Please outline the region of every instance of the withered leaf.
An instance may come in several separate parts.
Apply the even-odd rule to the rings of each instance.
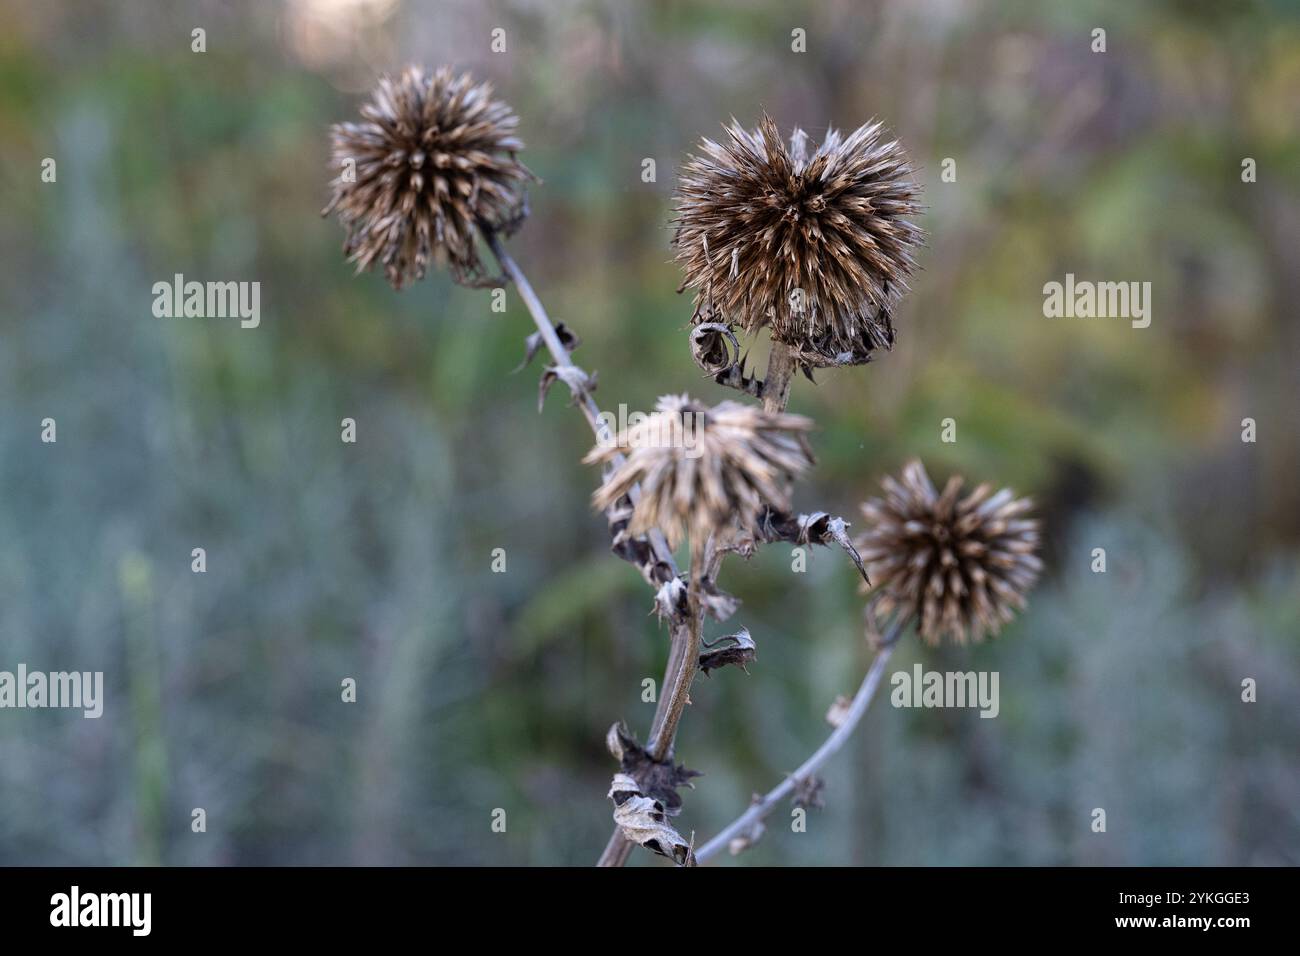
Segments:
[[[653,613],[657,614],[660,620],[678,620],[685,619],[689,614],[689,608],[687,602],[687,586],[681,577],[673,577],[660,586],[655,595]]]
[[[692,847],[668,822],[664,806],[659,801],[644,795],[635,779],[627,773],[614,774],[608,796],[614,803],[613,819],[626,839],[672,860],[679,866],[692,866],[695,862]]]
[[[728,593],[718,588],[712,579],[706,577],[701,584],[701,590],[700,601],[709,616],[720,622],[724,622],[732,616],[740,605],[741,601]]]
[[[611,552],[621,559],[633,564],[647,581],[654,585],[673,576],[672,571],[657,559],[652,544],[643,536],[629,534],[627,529],[633,514],[633,508],[627,497],[623,496],[605,510],[611,539]]]
[[[793,804],[797,807],[815,809],[824,809],[823,793],[825,784],[822,778],[815,775],[796,780],[792,798]]]
[[[852,700],[844,695],[839,695],[832,704],[828,710],[825,719],[833,727],[838,728],[846,718],[852,705]]]
[[[597,378],[596,373],[587,373],[573,365],[559,366],[552,364],[547,366],[539,381],[538,412],[543,410],[546,397],[552,385],[558,380],[563,380],[570,390],[572,403],[576,404],[580,396],[595,391]]]
[[[766,830],[765,825],[761,819],[756,819],[751,825],[728,842],[728,851],[730,855],[736,856],[758,843],[764,835]]]
[[[844,519],[821,511],[794,516],[768,507],[763,513],[758,523],[759,531],[767,541],[785,541],[796,544],[817,544],[828,546],[832,543],[838,544],[850,557],[863,579],[869,585],[870,581],[860,554],[847,534],[848,524]]]
[[[512,374],[518,373],[528,366],[539,350],[544,347],[544,340],[540,331],[527,335],[525,341],[526,351],[523,359],[517,367],[512,370]],[[580,338],[565,326],[564,322],[555,324],[555,331],[561,343],[567,352],[571,354],[581,343]]]
[[[660,802],[668,815],[675,816],[680,813],[682,802],[678,787],[694,788],[690,780],[702,774],[672,761],[655,761],[623,723],[619,722],[613,725],[607,734],[606,743],[612,755],[620,761],[620,768],[623,773],[632,776],[638,783],[642,793]]]
[[[700,368],[709,375],[722,375],[736,365],[740,350],[739,342],[730,325],[722,322],[704,322],[693,328],[690,334],[690,346],[693,359]]]
[[[700,670],[707,676],[712,669],[728,665],[737,665],[748,674],[747,665],[756,660],[756,644],[746,627],[736,633],[719,638],[713,642],[704,644],[706,648],[712,648],[724,642],[729,642],[724,646],[706,650],[701,653],[699,663]]]

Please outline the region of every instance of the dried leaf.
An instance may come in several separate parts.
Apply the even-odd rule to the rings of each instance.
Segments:
[[[621,762],[624,755],[624,748],[622,744],[622,738],[627,733],[625,725],[621,722],[617,722],[612,725],[607,733],[606,740],[607,748],[613,757],[617,760]]]
[[[821,777],[813,775],[808,777],[796,780],[792,798],[793,804],[797,807],[815,809],[824,809],[824,802],[823,795],[825,783]]]
[[[542,411],[547,394],[556,380],[563,380],[570,389],[572,402],[576,404],[581,395],[596,391],[596,373],[587,373],[574,365],[559,366],[552,364],[547,366],[540,379],[539,384],[538,411]]]
[[[695,327],[690,334],[690,345],[692,356],[697,365],[708,375],[716,376],[725,374],[737,364],[740,353],[739,342],[730,325],[722,322],[703,322]]]
[[[720,622],[724,622],[732,616],[740,605],[741,601],[728,593],[719,589],[711,579],[705,579],[701,585],[701,591],[700,600],[708,615]]]
[[[820,539],[823,544],[829,545],[831,540],[838,544],[848,554],[868,586],[870,585],[870,580],[860,554],[853,544],[847,533],[848,524],[842,518],[826,515],[817,522],[821,526]]]
[[[687,602],[687,586],[681,577],[674,577],[660,586],[655,595],[653,613],[657,614],[660,620],[684,619],[689,613],[689,608]]]
[[[525,340],[526,351],[523,359],[517,367],[512,370],[512,374],[518,373],[528,366],[537,353],[544,347],[545,343],[540,330],[527,336]],[[555,332],[566,351],[571,354],[581,343],[580,338],[561,322],[555,325]]]
[[[834,728],[840,727],[847,716],[852,704],[852,700],[844,695],[839,695],[832,704],[827,713],[825,718],[828,724]]]
[[[730,855],[736,856],[760,842],[766,831],[766,826],[760,816],[747,827],[728,842],[728,851]],[[753,799],[752,804],[760,804],[762,797],[756,794]]]
[[[759,516],[758,529],[766,541],[786,541],[797,544],[817,544],[828,546],[832,543],[838,544],[849,556],[865,582],[870,586],[870,581],[860,554],[847,534],[849,524],[841,518],[820,511],[796,516],[768,508]]]
[[[611,727],[606,739],[608,749],[620,762],[620,770],[637,780],[642,793],[661,802],[667,815],[674,816],[680,813],[682,801],[677,788],[684,787],[694,788],[691,780],[701,774],[671,761],[655,761],[639,743],[631,732],[620,722]]]
[[[637,781],[627,773],[614,774],[608,796],[614,803],[613,819],[625,838],[634,843],[672,860],[679,866],[692,866],[695,862],[692,847],[668,822],[664,806],[657,800],[643,795]]]
[[[618,557],[636,566],[648,583],[654,586],[672,577],[673,571],[657,560],[654,550],[645,537],[630,534],[627,529],[633,514],[633,507],[625,495],[605,510],[611,537],[611,551]]]
[[[699,668],[707,676],[712,669],[728,665],[737,665],[748,674],[747,665],[756,659],[756,644],[746,628],[742,628],[737,633],[719,638],[711,643],[705,643],[706,649],[725,642],[731,642],[726,646],[713,650],[706,650],[700,655]]]

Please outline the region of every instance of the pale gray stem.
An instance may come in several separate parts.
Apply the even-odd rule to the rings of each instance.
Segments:
[[[562,367],[576,367],[526,276],[504,247],[494,232],[484,227],[482,233],[487,244],[508,278],[512,281],[531,316],[555,364]],[[698,626],[675,622],[672,631],[669,657],[663,683],[664,688],[681,688],[681,708],[698,662],[698,645],[690,653],[691,635],[698,641]],[[612,438],[593,397],[584,389],[573,393],[598,442],[606,442]],[[677,707],[679,711],[672,723],[674,731],[681,712],[671,694],[662,699],[652,729],[652,739],[663,741],[660,747],[652,747],[651,753],[664,746],[671,750],[673,734],[663,736],[662,729],[671,711]],[[616,828],[597,864],[601,866],[622,866],[633,847]],[[675,578],[679,573],[674,557],[661,531],[655,528],[646,535],[658,561],[668,567]],[[635,504],[640,495],[640,487],[634,486],[627,496]],[[620,455],[610,463],[615,468],[622,460]]]
[[[523,271],[505,249],[494,232],[485,228],[481,230],[486,242],[506,274],[514,284],[531,316],[555,364],[562,367],[577,367],[560,339],[553,324]],[[593,397],[585,389],[574,392],[575,397],[598,442],[609,442],[613,438]],[[657,560],[666,565],[676,577],[678,572],[672,552],[659,529],[652,529],[647,536]],[[639,486],[634,485],[627,496],[635,504],[640,496]],[[610,467],[615,469],[623,460],[621,455],[611,460]]]
[[[901,632],[903,622],[896,622],[884,639],[843,720],[813,754],[780,784],[755,802],[740,816],[696,851],[697,862],[704,863],[727,847],[733,838],[750,832],[754,825],[768,816],[778,804],[792,794],[798,784],[816,774],[823,764],[843,746],[867,711],[883,675],[886,664]]]

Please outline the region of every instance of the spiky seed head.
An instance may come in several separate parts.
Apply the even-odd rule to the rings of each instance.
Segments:
[[[702,542],[711,533],[727,540],[736,529],[754,530],[764,504],[788,510],[790,482],[814,463],[804,435],[814,426],[811,420],[799,415],[765,412],[761,407],[728,401],[711,408],[684,395],[660,397],[655,412],[623,430],[612,441],[597,445],[583,460],[587,464],[610,463],[625,455],[593,495],[593,504],[602,511],[622,499],[636,483],[641,488],[627,531],[637,536],[660,527],[673,547],[689,532],[693,543]]]
[[[756,130],[748,131],[733,119],[722,144],[706,138],[682,169],[677,192],[674,245],[685,274],[683,288],[695,289],[696,316],[719,317],[752,333],[770,324],[773,337],[793,347],[806,365],[863,364],[875,349],[891,349],[895,336],[890,312],[914,267],[913,252],[923,233],[907,218],[918,214],[918,189],[906,156],[897,141],[885,141],[881,123],[867,123],[846,136],[832,128],[810,156],[807,134],[796,127],[788,148],[771,117],[764,114]]]
[[[481,226],[508,233],[526,216],[525,184],[535,176],[515,158],[524,145],[516,134],[519,119],[506,103],[492,98],[492,87],[444,67],[432,73],[410,66],[397,77],[384,75],[361,112],[362,121],[332,126],[333,194],[324,214],[335,211],[347,234],[343,252],[361,271],[380,265],[395,289],[423,277],[430,260],[446,264],[455,281],[471,285],[482,280],[485,272],[476,247]]]
[[[884,498],[872,498],[861,506],[868,530],[855,541],[878,595],[872,609],[880,623],[896,613],[914,618],[920,635],[932,645],[947,637],[959,643],[995,635],[1024,603],[1043,566],[1038,556],[1039,522],[1027,516],[1033,506],[1030,498],[1017,498],[1009,488],[995,493],[991,484],[981,484],[962,497],[963,478],[953,475],[939,494],[919,460],[904,467],[900,478],[883,477]]]

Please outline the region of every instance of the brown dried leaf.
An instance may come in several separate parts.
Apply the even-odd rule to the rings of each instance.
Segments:
[[[682,787],[694,788],[690,780],[702,774],[670,761],[655,761],[623,723],[619,722],[612,726],[607,734],[607,746],[613,756],[620,761],[620,769],[638,782],[641,792],[661,803],[668,815],[675,816],[680,813],[682,801],[677,788]]]
[[[699,669],[707,676],[712,669],[728,665],[737,665],[748,674],[747,665],[756,660],[756,644],[746,628],[742,628],[737,633],[719,638],[713,642],[703,644],[708,649],[724,642],[730,642],[727,646],[702,652],[699,661]]]
[[[673,577],[660,586],[655,595],[653,613],[657,614],[660,620],[685,619],[689,614],[689,608],[687,602],[687,586],[681,577]]]
[[[766,830],[765,824],[761,820],[757,820],[744,831],[731,839],[728,843],[728,851],[732,856],[736,856],[758,843],[762,838]]]
[[[850,709],[853,701],[848,697],[844,695],[839,695],[832,704],[827,713],[825,718],[828,724],[834,728],[838,728],[846,718]]]
[[[796,544],[817,544],[828,546],[832,543],[838,544],[849,556],[866,583],[871,584],[860,554],[847,534],[849,524],[842,518],[821,511],[794,516],[768,507],[760,517],[758,525],[762,537],[768,541],[786,541]]]
[[[608,796],[614,803],[613,819],[626,839],[655,853],[671,859],[679,866],[692,866],[695,862],[692,847],[668,822],[664,806],[657,800],[643,795],[636,780],[627,773],[614,774]]]
[[[698,367],[711,376],[724,375],[738,363],[740,352],[739,342],[730,325],[719,322],[705,322],[696,326],[690,333],[690,345],[692,356]]]
[[[573,365],[559,366],[552,364],[547,366],[539,381],[538,411],[542,411],[547,394],[556,380],[563,380],[571,391],[571,403],[576,404],[581,396],[596,390],[596,373],[587,373]]]
[[[816,775],[796,780],[792,800],[796,807],[816,809],[823,809],[825,805],[823,795],[825,785],[824,780]]]
[[[724,622],[732,616],[740,605],[741,601],[728,593],[719,589],[711,579],[706,579],[702,582],[700,599],[702,604],[709,616],[720,622]]]
[[[541,332],[537,331],[527,336],[525,340],[526,351],[523,359],[517,367],[512,370],[512,374],[518,373],[528,366],[535,356],[545,345]],[[581,339],[561,322],[555,325],[555,331],[561,343],[570,355],[581,343]]]

